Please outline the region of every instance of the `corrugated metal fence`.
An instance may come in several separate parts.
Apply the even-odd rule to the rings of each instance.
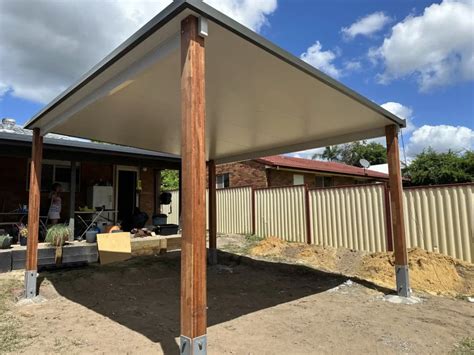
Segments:
[[[312,233],[312,244],[327,245],[335,247],[343,247],[374,252],[387,250],[386,235],[386,217],[384,202],[385,184],[370,185],[310,190],[309,195]]]
[[[284,187],[265,189],[259,189],[255,190],[255,234],[262,236],[277,236],[288,241],[306,243],[307,238],[305,198],[306,190],[305,186],[294,186],[290,187]]]
[[[431,251],[435,251],[474,263],[474,183],[465,185],[441,186],[418,188],[409,188],[404,190],[404,197],[407,246],[412,247],[416,246]]]
[[[217,191],[217,224],[219,233],[237,233],[241,234],[254,233],[260,236],[276,236],[288,241],[303,242],[375,252],[388,250],[391,243],[391,229],[387,223],[387,213],[389,207],[387,189],[382,183],[373,185],[359,185],[309,190],[304,186],[297,186],[262,189],[240,188],[222,189]],[[408,188],[404,190],[405,217],[408,247],[418,247],[431,251],[435,251],[470,262],[474,262],[474,184],[461,184],[463,185]],[[172,211],[168,219],[169,223],[178,223],[178,191],[173,191]],[[163,206],[162,211],[168,213],[170,207]]]

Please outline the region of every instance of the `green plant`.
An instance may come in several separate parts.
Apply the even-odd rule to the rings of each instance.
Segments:
[[[451,352],[450,354],[457,355],[464,355],[473,354],[474,352],[474,338],[470,337],[466,337],[458,344],[455,347]]]
[[[427,185],[448,184],[470,182],[474,181],[474,153],[470,151],[465,152],[462,154],[457,152],[449,151],[445,153],[439,153],[430,148],[426,148],[422,153],[418,154],[411,164],[404,171],[405,176],[410,177],[412,185]]]
[[[12,239],[13,238],[9,236],[11,235],[5,234],[7,235],[0,235],[0,249],[6,249],[10,248]]]
[[[19,235],[20,237],[27,238],[28,236],[28,231],[27,226],[26,226],[22,224],[20,224],[19,226],[18,224]]]
[[[63,224],[58,224],[54,225],[48,229],[45,241],[53,246],[59,247],[64,245],[68,240],[70,235],[70,231],[69,227]]]
[[[249,242],[259,242],[263,240],[264,238],[260,236],[258,236],[254,234],[245,234],[246,241]]]

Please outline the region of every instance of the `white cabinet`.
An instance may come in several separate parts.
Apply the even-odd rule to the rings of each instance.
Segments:
[[[88,188],[87,195],[87,205],[89,208],[93,208],[105,206],[105,209],[113,209],[114,203],[113,197],[114,195],[114,191],[112,186],[93,186]]]

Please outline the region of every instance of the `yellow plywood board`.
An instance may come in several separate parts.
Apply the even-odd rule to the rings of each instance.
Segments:
[[[121,233],[117,233],[97,234],[97,240],[99,255],[101,264],[107,264],[115,262],[127,260],[127,259],[131,258],[131,244],[130,233],[126,232]]]

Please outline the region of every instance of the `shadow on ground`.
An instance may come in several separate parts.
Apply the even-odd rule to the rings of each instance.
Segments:
[[[180,294],[180,256],[177,252],[154,257],[139,257],[125,262],[104,266],[93,266],[76,269],[51,271],[41,274],[40,284],[45,278],[52,283],[59,294],[115,321],[139,333],[160,344],[165,354],[178,354],[179,350],[174,338],[179,336]],[[212,326],[247,314],[331,289],[346,281],[347,277],[323,272],[303,266],[252,260],[223,252],[220,256],[221,263],[228,266],[208,267],[208,325]]]

